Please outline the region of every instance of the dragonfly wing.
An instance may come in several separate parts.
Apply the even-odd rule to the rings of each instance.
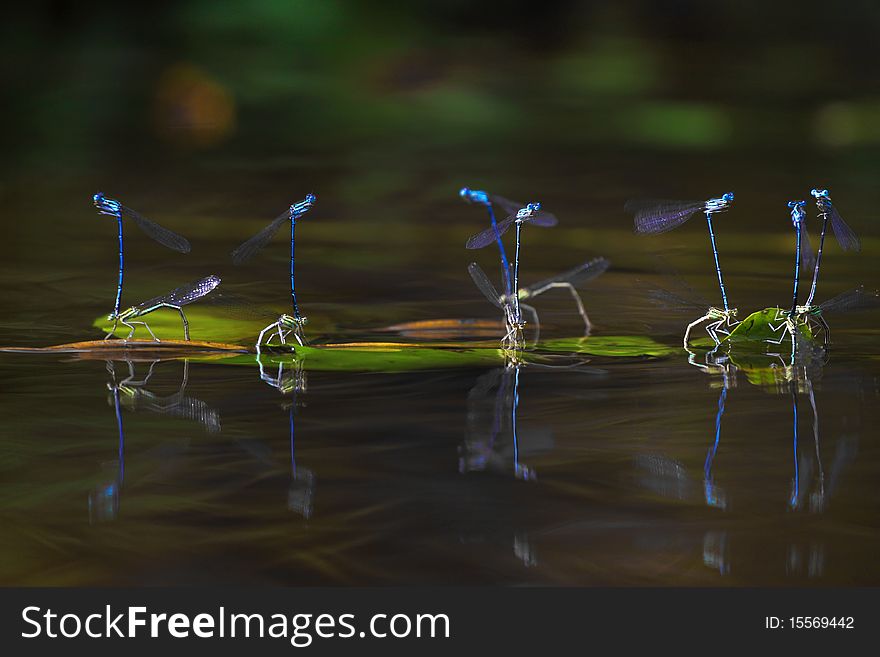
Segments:
[[[861,249],[860,239],[842,218],[836,209],[832,207],[830,213],[831,224],[836,238],[842,249],[859,252]]]
[[[281,312],[255,303],[245,297],[221,291],[211,295],[205,302],[222,310],[222,312],[232,318],[248,320],[257,320],[269,322],[277,320]]]
[[[876,292],[866,292],[863,285],[859,287],[842,293],[820,304],[823,313],[862,311],[880,308],[880,295]]]
[[[600,257],[586,262],[572,269],[529,286],[525,288],[530,296],[540,290],[542,290],[555,283],[569,283],[575,286],[582,284],[597,277],[606,271],[611,264],[607,259]]]
[[[503,209],[505,214],[509,215],[511,214],[515,215],[518,211],[526,206],[525,204],[499,196],[490,194],[489,198],[493,206],[497,206]]]
[[[802,267],[808,270],[815,268],[816,258],[806,229],[805,222],[801,222],[801,230],[800,253],[801,267]]]
[[[183,285],[162,296],[155,297],[136,306],[140,310],[144,310],[162,304],[168,304],[174,306],[183,306],[191,303],[208,294],[220,284],[220,278],[214,275],[212,275],[199,280]]]
[[[190,242],[182,236],[174,232],[159,225],[127,207],[121,205],[121,210],[124,215],[133,219],[140,229],[147,235],[157,242],[175,251],[182,253],[188,253],[191,249]]]
[[[279,229],[290,217],[289,210],[280,215],[258,233],[236,248],[231,254],[234,264],[239,265],[250,259],[253,255],[267,244]]]
[[[503,308],[500,300],[501,296],[490,281],[485,273],[477,263],[473,262],[468,265],[468,270],[476,286],[491,303],[498,308]]]
[[[552,214],[546,212],[540,211],[528,219],[528,223],[542,227],[551,227],[558,224],[558,219]]]
[[[648,297],[651,302],[664,309],[675,311],[694,311],[705,312],[709,309],[709,304],[702,304],[698,301],[675,293],[662,288],[653,288],[648,290]]]
[[[498,236],[502,235],[509,229],[513,222],[512,218],[508,218],[498,223],[496,227],[490,227],[468,239],[466,246],[467,249],[478,249],[483,248],[496,241],[496,229]]]
[[[687,221],[691,216],[705,207],[705,203],[696,201],[638,200],[631,200],[626,203],[625,210],[634,215],[634,229],[637,234],[656,234],[665,232],[675,229]]]
[[[169,294],[171,304],[181,306],[189,304],[205,296],[213,291],[220,283],[220,278],[215,275],[210,275],[200,280],[181,287],[177,288]]]

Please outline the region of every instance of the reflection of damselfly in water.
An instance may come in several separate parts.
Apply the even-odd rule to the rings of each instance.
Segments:
[[[298,467],[296,460],[295,443],[294,408],[296,404],[291,404],[289,411],[291,479],[288,489],[287,504],[289,510],[300,514],[306,519],[311,518],[313,511],[313,503],[316,485],[316,476],[310,469],[303,467]]]
[[[576,288],[604,273],[611,264],[607,259],[599,257],[588,261],[570,270],[518,290],[519,307],[531,314],[535,326],[534,343],[538,343],[540,336],[540,322],[537,311],[533,306],[522,303],[554,289],[567,289],[573,297],[578,313],[584,322],[586,336],[590,334],[592,326],[581,298]],[[486,275],[477,263],[471,263],[468,268],[470,274],[476,286],[493,305],[503,311],[506,318],[513,313],[513,304],[509,296],[499,294]]]
[[[307,379],[302,360],[297,359],[292,362],[286,361],[279,361],[277,365],[272,363],[268,364],[264,362],[265,357],[258,352],[256,359],[258,366],[261,380],[277,390],[282,394],[297,394],[307,392]]]
[[[316,477],[312,470],[297,465],[295,447],[295,414],[297,406],[301,399],[299,395],[306,392],[307,386],[306,374],[302,361],[296,361],[292,364],[282,361],[277,364],[277,375],[274,370],[274,364],[267,366],[263,361],[265,357],[258,353],[256,359],[259,369],[261,380],[285,395],[293,395],[289,405],[289,422],[291,479],[288,489],[288,509],[298,513],[308,520],[312,514]],[[289,365],[286,372],[284,364]]]
[[[772,366],[779,377],[777,391],[790,397],[792,406],[792,454],[793,474],[789,497],[787,501],[789,509],[795,510],[803,508],[807,499],[807,508],[813,512],[822,512],[827,504],[826,474],[823,465],[821,450],[819,426],[819,415],[809,366]],[[720,368],[724,378],[718,400],[714,426],[714,435],[706,456],[704,467],[704,492],[706,505],[727,509],[728,499],[722,489],[716,484],[713,471],[720,446],[722,419],[725,412],[731,372],[735,367],[728,363]],[[805,394],[810,406],[812,421],[812,445],[810,450],[803,450],[799,423],[801,412],[800,396]],[[832,466],[831,479],[838,481],[842,470],[851,459],[852,448],[848,441],[842,441],[838,443],[837,455]]]
[[[468,434],[462,447],[459,462],[459,472],[464,473],[491,469],[503,472],[512,471],[516,479],[533,480],[537,477],[534,470],[520,462],[520,449],[517,422],[519,395],[520,364],[511,364],[501,368],[495,369],[481,376],[468,395]],[[486,401],[492,402],[491,422],[488,429],[480,423],[487,415],[482,411]],[[505,434],[509,435],[509,439],[500,439]]]
[[[181,382],[176,393],[166,396],[159,396],[146,388],[156,366],[161,361],[152,361],[144,378],[136,382],[133,361],[126,361],[130,375],[115,385],[116,378],[113,361],[108,361],[107,368],[114,383],[107,386],[117,388],[120,394],[121,404],[125,409],[135,412],[145,411],[170,417],[194,421],[203,426],[208,433],[217,433],[222,429],[219,412],[201,400],[185,394],[189,379],[189,360],[184,358]]]
[[[158,339],[145,321],[132,321],[136,318],[141,318],[157,310],[164,308],[175,310],[179,313],[183,324],[185,340],[190,341],[189,324],[182,307],[192,303],[211,293],[220,283],[219,277],[212,275],[197,281],[181,286],[162,296],[156,297],[135,306],[131,307],[119,314],[116,320],[131,330],[125,340],[130,340],[134,334],[137,324],[144,326],[156,342]],[[115,330],[117,324],[104,339],[109,339]]]
[[[188,383],[188,361],[184,359],[182,379],[177,392],[167,396],[160,396],[146,389],[158,361],[152,361],[144,378],[139,380],[135,378],[134,362],[127,360],[128,375],[120,380],[117,379],[115,363],[111,361],[105,362],[110,379],[106,386],[110,392],[109,403],[114,409],[116,419],[118,439],[117,459],[111,466],[112,471],[103,482],[90,491],[88,501],[90,523],[115,520],[119,513],[120,495],[125,473],[125,440],[122,413],[123,409],[134,412],[144,411],[197,422],[209,433],[219,432],[221,428],[219,412],[203,401],[186,395],[185,391]]]

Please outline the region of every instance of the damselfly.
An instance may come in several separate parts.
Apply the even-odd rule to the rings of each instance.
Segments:
[[[259,344],[258,342],[256,361],[258,365],[261,380],[276,389],[282,394],[294,394],[305,393],[307,389],[307,383],[306,372],[303,366],[303,361],[299,359],[295,359],[288,372],[284,370],[285,361],[278,362],[277,376],[273,376],[267,371],[262,359],[262,355],[259,349]]]
[[[282,328],[293,332],[294,337],[301,346],[306,342],[303,333],[303,327],[307,321],[307,317],[301,316],[297,302],[295,288],[295,228],[297,220],[309,211],[316,201],[316,195],[309,194],[302,200],[292,205],[283,213],[277,217],[258,233],[235,249],[232,253],[233,262],[238,265],[245,262],[266,245],[285,222],[289,220],[291,228],[291,245],[290,268],[291,294],[294,317],[285,314],[261,331],[259,340],[257,344],[258,349],[263,336],[267,331],[277,328],[283,344]]]
[[[832,229],[839,244],[844,251],[849,250],[860,251],[860,240],[853,230],[846,224],[835,207],[832,203],[829,190],[813,188],[810,193],[815,199],[822,221],[822,226],[818,252],[815,260],[812,284],[810,293],[805,305],[811,306],[815,295],[826,233],[830,219]]]
[[[805,208],[806,202],[802,200],[796,201],[789,201],[787,205],[791,210],[791,221],[796,233],[795,266],[794,270],[793,293],[791,308],[791,313],[794,314],[798,305],[798,291],[801,265],[808,267],[807,261],[812,259],[812,251],[807,240],[807,236],[805,230],[805,223],[806,215]],[[806,243],[806,249],[803,247]]]
[[[473,261],[467,268],[476,286],[491,304],[503,311],[507,333],[502,339],[502,348],[516,348],[515,339],[517,329],[521,330],[523,326],[519,326],[515,316],[515,306],[511,296],[499,294],[496,289],[480,266]],[[519,304],[520,309],[528,311],[534,320],[535,330],[534,342],[537,343],[540,336],[540,322],[535,308],[526,304]]]
[[[603,274],[611,264],[607,259],[600,257],[588,261],[570,270],[518,290],[520,308],[531,313],[535,326],[534,343],[538,342],[540,335],[540,321],[535,308],[522,302],[526,299],[532,299],[550,290],[560,288],[569,290],[575,302],[579,314],[584,321],[585,335],[589,335],[592,326],[581,298],[575,288]],[[475,263],[470,263],[469,272],[476,286],[493,305],[505,312],[505,319],[508,320],[512,307],[511,299],[506,295],[500,295],[491,283],[483,270]]]
[[[688,324],[683,337],[683,348],[689,352],[689,340],[690,332],[698,325],[706,323],[705,330],[715,343],[715,349],[719,346],[722,339],[718,335],[729,335],[732,328],[738,324],[736,317],[738,312],[736,308],[723,309],[713,306],[704,298],[682,282],[677,282],[684,291],[684,295],[660,288],[655,288],[649,292],[649,296],[653,302],[667,310],[683,312],[688,311],[698,311],[704,314]]]
[[[721,197],[702,201],[642,200],[630,200],[625,205],[625,210],[634,215],[634,226],[636,234],[658,234],[672,230],[682,225],[696,213],[701,212],[705,214],[714,258],[715,266],[722,298],[724,312],[730,311],[719,260],[712,221],[712,215],[728,210],[734,199],[734,193],[728,192]]]
[[[468,394],[468,426],[465,440],[460,451],[459,472],[463,474],[476,471],[497,470],[503,472],[511,471],[515,477],[527,481],[536,479],[536,472],[530,467],[520,462],[520,448],[517,424],[519,397],[519,376],[521,365],[515,361],[510,361],[502,368],[495,369],[480,376]],[[510,443],[506,439],[499,441],[499,436],[508,431],[510,435]]]
[[[505,294],[510,295],[512,290],[509,264],[501,235],[508,228],[500,229],[494,211],[495,206],[499,206],[506,215],[514,214],[525,205],[481,190],[475,190],[465,187],[459,191],[459,195],[467,202],[483,205],[487,209],[491,224],[492,237],[498,246],[503,274],[503,283]],[[535,225],[543,225],[539,223]]]
[[[177,392],[167,396],[160,396],[146,388],[159,360],[155,360],[150,363],[147,373],[142,380],[135,380],[134,364],[131,360],[125,361],[128,367],[129,375],[117,384],[113,361],[107,361],[107,369],[112,378],[114,389],[109,383],[107,387],[121,394],[121,402],[124,408],[135,412],[144,411],[194,421],[201,424],[209,434],[221,431],[220,416],[218,411],[201,400],[187,395],[186,390],[189,374],[189,360],[184,358],[182,378]]]
[[[610,261],[602,257],[597,257],[565,272],[518,290],[518,296],[520,300],[532,299],[552,289],[567,289],[572,296],[579,314],[584,322],[585,328],[585,335],[589,335],[592,329],[592,325],[587,314],[582,300],[576,289],[576,287],[596,278],[604,273],[610,267]]]
[[[117,220],[118,236],[118,252],[119,264],[117,289],[113,312],[107,318],[115,322],[114,329],[118,324],[119,313],[123,286],[124,272],[123,217],[129,218],[147,235],[157,242],[170,249],[183,253],[188,253],[191,248],[190,243],[183,237],[155,223],[116,200],[109,198],[100,192],[93,195],[93,202],[100,214],[113,217]]]
[[[857,312],[872,310],[880,308],[880,294],[876,291],[868,293],[862,285],[854,289],[841,293],[821,303],[817,306],[797,306],[794,313],[786,310],[777,309],[774,320],[781,323],[777,325],[770,324],[770,328],[775,331],[782,330],[782,334],[778,340],[767,340],[778,345],[785,336],[793,332],[797,335],[801,326],[809,326],[811,333],[821,329],[823,336],[823,344],[826,349],[830,343],[830,328],[824,315],[831,314]]]
[[[503,202],[505,211],[509,213],[507,217],[494,226],[472,236],[466,241],[466,249],[480,249],[487,246],[504,234],[515,224],[519,225],[526,223],[541,227],[552,227],[558,224],[558,219],[553,215],[541,209],[541,203],[530,203],[526,205],[520,205],[497,196],[490,196],[492,200],[499,204]]]
[[[512,214],[498,224],[470,238],[465,246],[470,249],[483,248],[492,242],[496,236],[504,233],[512,225],[516,224],[516,246],[513,277],[511,290],[518,290],[519,259],[521,240],[521,231],[523,224],[528,223],[546,226],[554,226],[558,220],[552,215],[542,210],[540,203],[529,203]],[[520,347],[523,326],[518,295],[513,294],[513,308],[510,338],[514,348]]]
[[[126,340],[130,340],[134,333],[136,324],[143,325],[155,341],[159,341],[145,321],[130,321],[135,318],[143,317],[152,312],[161,308],[166,308],[177,310],[182,318],[185,340],[190,340],[189,325],[182,307],[198,300],[213,291],[220,283],[220,278],[215,275],[211,275],[200,280],[181,286],[162,296],[156,297],[124,311],[118,316],[118,321],[131,330]],[[113,333],[112,330],[104,339],[108,339]]]

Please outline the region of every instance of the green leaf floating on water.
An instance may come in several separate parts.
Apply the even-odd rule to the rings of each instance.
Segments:
[[[506,353],[497,347],[497,340],[470,343],[431,342],[417,343],[358,343],[343,345],[314,345],[296,348],[295,353],[266,352],[263,358],[264,365],[294,362],[309,370],[338,371],[404,371],[456,367],[489,367],[504,364]],[[564,338],[542,342],[537,348],[522,352],[520,358],[525,362],[539,362],[552,354],[615,357],[659,357],[675,354],[680,350],[658,342],[647,336],[600,336],[585,338]],[[266,325],[262,322],[218,315],[216,309],[195,307],[187,311],[192,339],[247,345],[251,347],[259,331]],[[182,326],[178,312],[161,310],[148,315],[150,326],[159,339],[182,339]],[[251,354],[213,360],[219,363],[257,366],[256,358]],[[108,332],[111,328],[103,316],[94,322],[95,327]],[[139,325],[135,338],[149,339],[149,334]],[[117,330],[117,337],[127,337],[129,329],[121,326],[125,331]]]
[[[260,358],[263,365],[272,376],[278,373],[271,368],[280,364],[301,367],[308,371],[342,371],[393,372],[414,371],[430,369],[476,367],[495,367],[504,364],[505,360],[502,350],[485,348],[441,349],[405,346],[397,348],[391,346],[335,349],[331,347],[296,346],[296,352],[264,352]],[[256,354],[235,356],[213,361],[220,364],[258,366]]]
[[[768,339],[778,340],[783,335],[784,329],[779,326],[784,323],[783,309],[778,308],[767,308],[753,313],[741,321],[722,342],[759,342],[765,344]],[[809,340],[813,339],[812,332],[806,323],[800,322],[798,327],[803,337]],[[790,338],[786,337],[782,342],[784,343]]]
[[[681,352],[680,347],[662,344],[647,336],[611,336],[598,335],[585,338],[565,338],[549,340],[539,343],[538,351],[573,353],[597,356],[618,357],[637,357],[646,356],[659,357],[671,355]]]
[[[196,340],[253,344],[259,332],[268,322],[264,320],[231,316],[210,305],[195,305],[184,308],[189,325],[191,339]],[[163,308],[155,311],[143,318],[138,318],[133,321],[145,320],[159,339],[184,339],[182,322],[178,311]],[[112,324],[103,316],[95,320],[92,326],[106,333],[112,329]],[[136,325],[135,339],[150,339],[150,335],[142,325]],[[119,323],[114,335],[121,338],[127,337],[130,329]]]

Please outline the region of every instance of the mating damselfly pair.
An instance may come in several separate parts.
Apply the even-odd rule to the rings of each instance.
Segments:
[[[806,230],[806,202],[802,200],[787,203],[796,233],[794,282],[791,307],[787,310],[778,309],[775,325],[769,326],[781,336],[767,341],[779,344],[787,335],[791,339],[793,359],[796,350],[799,327],[806,324],[822,330],[827,348],[830,331],[822,313],[876,305],[876,295],[872,296],[859,289],[844,293],[823,304],[813,305],[817,287],[827,229],[829,223],[842,250],[860,250],[860,242],[854,231],[846,224],[833,204],[828,189],[814,189],[810,192],[816,204],[821,222],[821,229],[818,253],[813,254]],[[722,272],[713,224],[713,216],[730,208],[734,200],[734,193],[728,192],[721,196],[704,201],[672,201],[644,200],[627,202],[625,209],[634,215],[635,232],[642,235],[663,233],[677,228],[699,212],[705,214],[723,307],[709,306],[702,316],[688,324],[683,338],[684,348],[688,349],[690,333],[696,326],[705,323],[707,332],[717,348],[739,323],[736,319],[738,309],[730,306]],[[799,282],[802,266],[812,270],[812,283],[807,302],[801,306],[798,301]]]
[[[506,331],[502,341],[502,348],[520,349],[524,342],[523,333],[526,323],[523,318],[523,310],[529,313],[534,325],[534,344],[538,343],[540,335],[540,322],[537,311],[534,307],[523,302],[534,298],[552,289],[567,289],[573,297],[579,314],[585,324],[585,334],[589,336],[592,326],[576,286],[597,277],[606,271],[611,264],[605,258],[595,258],[572,269],[529,286],[519,288],[519,274],[522,227],[527,224],[543,227],[552,227],[558,223],[557,218],[543,209],[540,203],[523,204],[483,191],[465,187],[458,192],[465,201],[487,207],[491,226],[467,239],[466,249],[481,249],[493,243],[497,245],[501,262],[501,275],[503,293],[499,293],[481,267],[475,262],[470,263],[468,270],[476,286],[493,306],[502,310]],[[516,226],[515,251],[512,274],[502,237],[512,226]],[[496,205],[508,214],[500,223],[495,214]]]
[[[115,322],[104,340],[113,336],[120,323],[130,329],[125,341],[131,340],[138,325],[143,325],[155,341],[159,340],[142,318],[158,309],[166,308],[178,311],[183,324],[185,340],[190,341],[189,324],[182,307],[192,303],[212,292],[220,283],[220,277],[212,275],[177,288],[166,294],[149,300],[120,312],[124,278],[124,263],[123,218],[129,218],[147,235],[164,246],[181,253],[188,253],[191,249],[189,241],[176,233],[150,220],[119,202],[99,192],[93,196],[93,201],[100,214],[113,217],[117,220],[119,265],[116,295],[113,311],[108,315],[108,321]],[[269,333],[269,342],[277,334],[279,341],[284,344],[286,336],[292,335],[300,345],[304,344],[303,327],[307,320],[300,313],[295,294],[295,249],[294,232],[297,219],[310,210],[317,198],[311,193],[301,201],[292,205],[263,229],[232,252],[234,264],[243,264],[267,244],[283,224],[289,221],[291,225],[291,241],[290,274],[293,315],[283,314],[260,332],[257,344],[258,351],[265,335]]]

